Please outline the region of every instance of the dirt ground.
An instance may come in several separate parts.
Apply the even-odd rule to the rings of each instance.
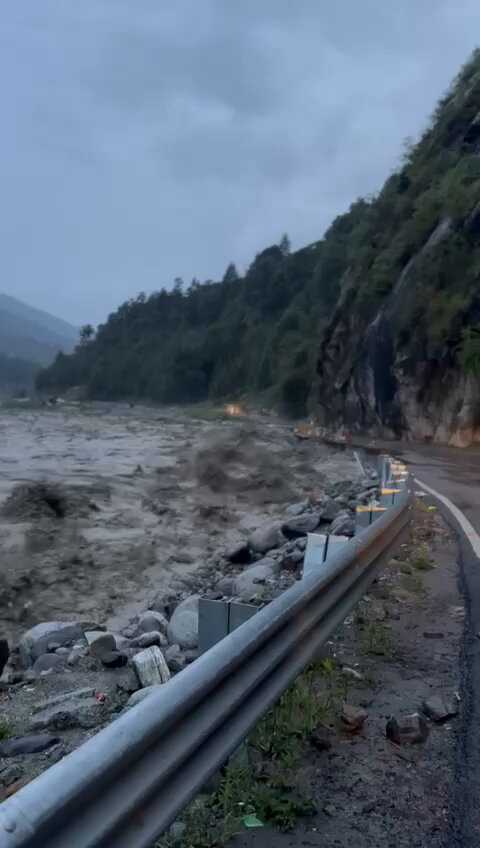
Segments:
[[[294,832],[280,833],[266,827],[244,832],[235,842],[237,848],[294,848],[298,846],[318,846],[324,848],[405,848],[410,847],[449,848],[457,844],[458,811],[455,798],[456,753],[462,726],[462,703],[458,703],[459,715],[441,723],[429,722],[429,735],[425,744],[406,746],[394,745],[386,739],[386,723],[390,716],[400,717],[420,711],[423,699],[440,692],[455,702],[460,691],[460,658],[465,610],[458,589],[458,553],[456,541],[441,519],[437,516],[431,525],[433,534],[428,543],[432,552],[434,567],[430,570],[408,572],[395,560],[387,571],[371,589],[361,606],[344,624],[330,645],[338,661],[361,675],[361,680],[349,683],[347,699],[352,705],[365,708],[368,715],[362,730],[354,734],[339,732],[335,724],[331,729],[336,733],[331,750],[320,752],[309,749],[298,772],[298,786],[313,799],[318,812],[316,816],[299,820]]]
[[[214,566],[219,551],[272,516],[282,515],[287,504],[304,499],[309,492],[320,493],[325,483],[359,476],[353,458],[316,443],[297,441],[289,428],[269,419],[204,423],[174,411],[106,405],[0,412],[0,622],[10,640],[39,621],[81,617],[96,620],[117,631],[146,606],[150,597],[161,589],[187,587],[196,571],[206,565]]]

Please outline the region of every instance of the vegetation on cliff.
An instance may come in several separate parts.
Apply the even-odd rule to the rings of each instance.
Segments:
[[[480,372],[480,295],[478,283],[480,268],[480,51],[476,51],[440,102],[418,144],[407,143],[401,167],[387,179],[378,196],[357,200],[346,214],[337,217],[322,239],[293,253],[287,237],[258,254],[242,278],[231,263],[220,282],[193,280],[188,289],[177,279],[172,290],[139,297],[122,305],[93,336],[89,329],[73,355],[59,354],[54,364],[38,376],[37,385],[41,391],[63,390],[81,384],[90,398],[113,399],[136,395],[165,403],[230,398],[261,393],[293,414],[304,414],[309,397],[313,407],[319,400],[317,380],[323,393],[333,379],[340,394],[354,376],[356,359],[361,355],[369,326],[394,292],[402,295],[395,300],[395,329],[389,341],[389,369],[400,359],[413,362],[449,362],[449,367]],[[339,419],[346,412],[338,407]]]

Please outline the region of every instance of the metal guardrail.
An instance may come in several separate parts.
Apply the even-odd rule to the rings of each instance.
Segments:
[[[0,846],[9,848],[150,848],[159,836],[222,765],[346,617],[402,538],[411,520],[412,495],[406,490],[378,521],[338,551],[322,568],[310,573],[136,707],[129,711],[0,805]]]

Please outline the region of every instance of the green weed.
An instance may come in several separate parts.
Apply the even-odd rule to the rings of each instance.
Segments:
[[[0,716],[0,742],[8,738],[12,735],[13,731],[13,725],[11,721],[5,716]]]
[[[409,592],[415,594],[419,594],[423,593],[424,589],[424,585],[422,573],[417,572],[413,572],[405,575],[402,581],[403,588]]]
[[[391,633],[381,622],[372,622],[364,632],[366,649],[369,653],[379,656],[390,657],[394,654],[394,646]]]
[[[220,848],[228,843],[241,831],[243,817],[252,813],[262,821],[280,830],[292,829],[298,817],[315,813],[315,807],[312,801],[297,790],[293,773],[301,761],[309,738],[318,725],[330,718],[346,696],[347,681],[334,660],[327,658],[310,666],[289,688],[274,707],[259,723],[244,744],[246,756],[233,757],[224,769],[219,788],[199,805],[196,801],[180,817],[184,828],[179,838],[167,835],[157,844],[158,848]]]
[[[412,568],[418,571],[427,571],[432,569],[433,565],[428,550],[425,546],[420,546],[408,554],[408,562],[411,564]]]

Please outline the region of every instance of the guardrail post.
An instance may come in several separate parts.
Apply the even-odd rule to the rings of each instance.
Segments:
[[[231,601],[211,600],[207,598],[199,598],[199,617],[198,650],[199,655],[203,654],[255,614],[259,608],[254,605]]]
[[[228,632],[230,633],[249,619],[258,612],[259,607],[252,604],[246,604],[233,601],[229,603],[229,617]]]
[[[199,619],[198,642],[198,652],[200,656],[228,635],[229,609],[228,602],[205,599],[200,597],[198,611]]]
[[[307,536],[307,544],[305,552],[302,575],[302,577],[314,570],[325,561],[327,538],[326,534],[308,533]]]
[[[325,562],[332,556],[336,554],[341,547],[350,541],[349,537],[338,535],[334,535],[330,534],[327,538],[327,543],[325,557]]]
[[[371,514],[372,506],[357,506],[355,513],[355,536],[363,530],[370,526],[371,522]]]
[[[371,512],[371,524],[372,524],[384,514],[386,510],[386,507],[380,506],[373,506]]]
[[[395,501],[395,496],[398,496],[400,493],[400,489],[391,487],[393,488],[382,488],[380,492],[380,496],[379,500],[380,502],[380,506],[387,508],[394,505]]]

